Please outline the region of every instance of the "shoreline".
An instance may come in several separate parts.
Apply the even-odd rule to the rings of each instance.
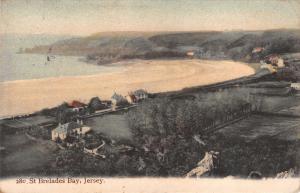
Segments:
[[[141,59],[131,59],[118,61],[116,62],[99,65],[94,63],[90,63],[85,61],[82,61],[90,65],[91,64],[97,66],[119,67],[125,67],[128,65],[130,65],[135,62],[152,61],[170,61],[174,60],[179,61],[179,60],[183,61],[196,60],[201,61],[216,62],[220,61],[221,62],[232,62],[241,63],[246,65],[253,69],[255,73],[259,72],[260,68],[260,64],[258,63],[247,63],[242,61],[238,61],[227,59],[213,59],[215,60],[200,58],[202,59],[193,59],[180,58],[176,59],[151,59],[147,60]],[[3,81],[0,81],[0,84],[8,84],[26,82],[43,80],[47,80],[51,81],[52,80],[68,78],[85,77],[92,77],[101,75],[106,74],[114,74],[118,72],[122,73],[124,69],[118,69],[117,71],[111,72],[111,71],[94,74],[80,75],[71,75],[57,76],[41,78],[20,79]],[[201,86],[205,86],[203,85],[198,85]],[[73,56],[76,57],[78,56]]]
[[[114,91],[123,95],[127,94],[131,91],[142,88],[151,93],[174,91],[190,87],[208,85],[255,74],[256,70],[250,64],[226,60],[224,61],[190,60],[136,60],[132,61],[127,61],[123,64],[124,70],[120,71],[101,74],[78,76],[73,76],[55,77],[40,79],[20,80],[4,82],[0,82],[0,88],[3,92],[0,95],[0,104],[3,108],[2,113],[0,109],[0,117],[7,117],[32,113],[46,108],[50,108],[60,104],[65,101],[75,100],[79,100],[83,102],[88,102],[90,98],[97,96],[106,100],[110,98]]]

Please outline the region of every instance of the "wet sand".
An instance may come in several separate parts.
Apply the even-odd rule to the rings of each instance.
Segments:
[[[79,100],[87,103],[91,97],[98,96],[102,99],[109,99],[114,91],[121,94],[125,95],[129,92],[141,88],[145,89],[149,92],[158,92],[179,90],[183,88],[188,87],[210,84],[249,75],[254,74],[254,69],[243,63],[230,61],[184,60],[137,60],[130,62],[123,64],[124,70],[116,72],[104,73],[100,75],[65,77],[60,77],[30,80],[25,80],[0,83],[0,117],[24,114],[40,110],[44,108],[56,106],[64,101]]]

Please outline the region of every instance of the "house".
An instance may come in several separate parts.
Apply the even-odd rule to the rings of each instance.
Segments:
[[[188,51],[187,53],[186,51],[186,55],[189,57],[192,57],[196,54],[192,51]]]
[[[127,100],[122,95],[118,94],[115,92],[111,98],[111,100],[113,108],[115,108],[117,106],[124,105],[128,104]]]
[[[130,93],[125,97],[129,104],[132,104],[137,102],[137,99],[133,93]]]
[[[75,100],[72,101],[72,102],[68,104],[70,106],[68,107],[74,108],[78,108],[87,106],[87,105],[79,101]]]
[[[65,140],[68,136],[72,135],[80,137],[91,131],[91,128],[82,124],[82,121],[79,121],[75,122],[71,122],[64,124],[59,124],[56,128],[51,131],[51,139],[54,141],[58,138],[62,140]]]
[[[272,65],[270,64],[265,63],[261,61],[261,64],[260,68],[262,69],[266,69],[272,73],[275,73],[276,71]]]
[[[263,51],[264,50],[266,49],[263,47],[255,47],[254,49],[253,47],[252,54],[257,53],[259,53]]]
[[[139,100],[143,100],[147,98],[148,98],[148,94],[146,90],[142,89],[141,89],[134,91],[133,94],[139,102]]]
[[[277,64],[278,68],[283,68],[285,66],[284,61],[281,57],[279,58],[278,59]]]
[[[270,64],[275,67],[281,68],[285,66],[284,64],[284,60],[277,54],[271,54],[265,57],[265,62],[268,64]]]
[[[69,134],[71,134],[71,131],[69,123],[64,124],[60,124],[59,122],[59,124],[56,128],[51,131],[51,139],[54,141],[59,138],[59,139],[64,140],[66,139]]]
[[[87,126],[82,126],[84,125],[81,126],[74,129],[73,128],[73,133],[74,131],[77,135],[82,136],[91,131],[91,128]]]
[[[74,100],[70,103],[68,103],[68,105],[71,109],[72,108],[73,111],[78,112],[84,109],[87,105],[79,101],[75,100]]]
[[[300,83],[291,83],[291,88],[296,89],[294,90],[300,91]]]

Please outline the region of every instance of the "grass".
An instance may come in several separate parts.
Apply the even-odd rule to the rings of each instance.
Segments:
[[[23,174],[21,175],[40,173],[46,165],[50,163],[53,158],[54,154],[53,153],[57,148],[55,144],[51,141],[43,141],[45,140],[33,141],[29,140],[25,134],[17,134],[11,135],[2,136],[1,142],[1,146],[5,147],[6,151],[4,155],[0,157],[1,163],[1,169],[0,176],[9,176],[19,174]]]
[[[98,133],[102,133],[110,137],[115,140],[124,139],[132,139],[132,134],[129,127],[126,119],[124,114],[111,114],[103,116],[91,118],[87,120],[86,124],[91,127],[92,127],[93,131],[97,132]]]
[[[273,96],[269,97],[267,95],[264,99],[263,107],[262,107],[264,111],[273,112],[279,111],[280,110],[289,108],[295,106],[300,105],[300,97],[289,96],[283,97],[278,96]]]
[[[238,137],[238,136],[248,141],[256,139],[263,136],[268,136],[273,137],[278,139],[289,140],[296,140],[295,135],[286,135],[286,133],[290,133],[297,132],[297,128],[300,128],[300,119],[276,116],[266,116],[255,115],[236,123],[223,128],[217,132],[229,136],[233,136]]]

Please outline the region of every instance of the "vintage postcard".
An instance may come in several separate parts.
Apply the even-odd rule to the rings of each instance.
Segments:
[[[0,0],[0,193],[70,192],[74,193],[151,192],[172,192],[229,193],[262,192],[267,193],[300,192],[300,0]]]

